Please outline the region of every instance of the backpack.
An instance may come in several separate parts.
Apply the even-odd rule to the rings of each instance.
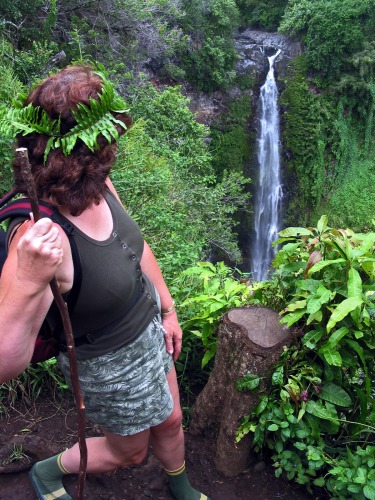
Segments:
[[[74,275],[73,286],[67,297],[66,302],[69,313],[71,314],[77,302],[80,290],[82,278],[82,272],[80,259],[77,246],[73,237],[74,228],[66,218],[59,213],[57,209],[47,202],[38,201],[41,217],[47,217],[60,225],[68,237],[71,249],[74,268]],[[32,358],[30,363],[36,363],[47,360],[57,355],[60,349],[54,332],[59,328],[61,330],[61,317],[57,306],[54,301],[51,306],[43,323],[37,337]],[[14,201],[9,201],[18,193],[14,190],[4,196],[0,201],[0,222],[17,217],[21,217],[28,218],[31,211],[30,201],[26,198],[21,198]],[[0,228],[0,275],[7,256],[7,232]]]

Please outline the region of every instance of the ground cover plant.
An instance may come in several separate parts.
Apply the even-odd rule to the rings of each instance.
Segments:
[[[277,476],[283,475],[304,485],[311,491],[313,487],[323,488],[335,499],[375,499],[375,370],[373,360],[375,343],[375,233],[355,233],[349,230],[329,228],[327,218],[323,215],[316,228],[289,228],[281,231],[278,243],[283,245],[274,259],[272,280],[252,284],[253,303],[281,308],[281,323],[302,329],[303,334],[299,343],[285,349],[271,376],[271,389],[261,395],[259,404],[244,420],[238,432],[238,441],[246,433],[252,432],[254,449],[260,451],[270,448]],[[241,383],[241,390],[256,390],[259,383],[249,376],[250,384]]]

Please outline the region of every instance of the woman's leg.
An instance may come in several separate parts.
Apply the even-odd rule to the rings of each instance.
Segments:
[[[88,452],[87,472],[92,473],[109,472],[118,469],[118,468],[141,463],[147,454],[149,437],[149,429],[136,434],[128,436],[122,436],[110,433],[103,430],[104,437],[93,437],[86,440]],[[71,473],[79,473],[80,453],[78,443],[71,448],[67,450],[63,453],[61,462],[64,468]]]
[[[175,368],[173,366],[167,376],[167,379],[174,403],[172,414],[162,423],[150,429],[153,452],[157,457],[165,469],[170,470],[174,470],[180,468],[184,462],[185,453],[184,438],[183,430],[181,425],[182,421],[182,413],[180,405],[180,400],[177,380]]]
[[[174,403],[174,407],[171,415],[163,423],[151,428],[151,440],[153,451],[163,466],[169,478],[169,484],[171,492],[177,500],[209,500],[207,496],[194,489],[190,484],[185,468],[185,455],[184,436],[182,426],[182,414],[175,368],[173,367],[167,376],[167,378]]]
[[[88,461],[87,472],[96,473],[112,471],[128,465],[141,463],[145,457],[148,449],[149,431],[147,430],[131,436],[120,436],[109,433],[105,433],[104,437],[87,438]],[[60,454],[35,464],[30,471],[30,478],[39,499],[54,498],[64,500],[72,500],[64,488],[62,481],[63,476],[70,473],[79,473],[80,451],[77,443],[71,448]]]

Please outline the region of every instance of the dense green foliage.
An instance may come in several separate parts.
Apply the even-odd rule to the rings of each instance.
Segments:
[[[297,1],[289,1],[280,27],[281,31],[297,35],[301,38],[306,46],[306,52],[309,65],[312,69],[318,72],[329,81],[333,81],[340,76],[347,59],[363,47],[367,35],[374,37],[373,29],[375,18],[375,0],[370,0],[359,2],[352,0],[317,0],[313,1],[307,0],[299,0]]]
[[[188,49],[182,56],[182,62],[186,70],[186,76],[198,89],[209,92],[221,87],[229,88],[235,79],[234,63],[238,59],[234,47],[234,31],[239,25],[239,12],[234,0],[212,0],[208,2],[202,2],[198,0],[185,0],[183,4],[187,14],[182,22],[183,29],[191,37],[191,44]]]
[[[186,269],[174,282],[175,293],[182,298],[179,308],[182,324],[185,334],[188,338],[193,335],[201,339],[204,350],[204,355],[202,361],[202,369],[212,359],[216,352],[217,338],[216,334],[221,316],[230,309],[244,305],[248,299],[250,291],[247,285],[234,277],[233,271],[222,262],[215,264],[207,262],[201,262],[196,266]],[[183,291],[183,295],[179,289]]]
[[[307,224],[311,219],[311,208],[319,204],[324,195],[325,183],[324,158],[325,145],[324,141],[325,135],[321,129],[324,122],[318,97],[313,95],[310,91],[306,77],[306,62],[304,57],[300,56],[293,61],[293,69],[288,79],[285,83],[285,89],[281,97],[281,105],[285,107],[283,135],[284,141],[284,151],[288,151],[288,157],[287,166],[289,179],[295,181],[288,183],[287,187],[291,201],[286,219],[293,219],[295,213],[301,214],[298,223]]]
[[[247,208],[248,196],[242,191],[246,181],[242,176],[234,171],[226,173],[217,183],[211,163],[211,157],[205,141],[208,129],[196,122],[188,107],[188,102],[177,87],[168,87],[161,91],[148,84],[137,88],[131,99],[131,107],[134,118],[139,120],[122,141],[118,160],[113,173],[113,179],[127,208],[140,225],[167,275],[172,275],[184,269],[213,250],[238,262],[240,258],[234,230],[236,223],[232,217],[238,210]]]
[[[241,26],[245,28],[249,26],[266,30],[267,31],[276,31],[279,25],[287,4],[289,0],[237,0],[236,2],[241,14]]]
[[[374,177],[374,98],[375,32],[374,1],[359,2],[352,0],[324,2],[320,1],[295,0],[289,1],[280,26],[281,31],[299,36],[304,44],[304,55],[294,61],[292,72],[285,82],[285,88],[281,97],[284,113],[283,141],[285,145],[285,164],[288,170],[290,203],[285,223],[314,224],[323,213],[327,213],[333,225],[351,226],[355,230],[369,230],[375,209],[375,203],[371,188]]]
[[[375,448],[373,444],[375,433],[375,372],[373,360],[375,343],[375,233],[359,234],[349,230],[336,230],[327,226],[327,218],[322,216],[316,228],[288,228],[280,233],[283,246],[276,256],[273,266],[275,271],[272,280],[254,285],[252,303],[275,306],[275,297],[278,297],[278,309],[282,308],[282,323],[300,328],[300,341],[285,349],[273,372],[269,391],[259,394],[259,404],[243,422],[238,432],[238,440],[247,432],[253,432],[255,449],[271,448],[277,476],[285,472],[287,477],[307,486],[325,487],[333,498],[375,498]],[[248,377],[249,383],[243,382],[240,389],[255,390],[259,385],[259,379]]]
[[[325,211],[335,225],[349,226],[356,230],[370,229],[375,207],[375,202],[372,189],[375,165],[373,153],[374,136],[373,119],[374,101],[372,95],[363,105],[362,97],[351,94],[349,98],[335,94],[329,95],[311,92],[311,85],[307,77],[305,60],[303,56],[293,62],[293,71],[286,82],[286,86],[280,100],[285,111],[283,118],[284,124],[283,135],[285,158],[288,180],[287,191],[290,201],[284,221],[291,223],[306,224],[315,223]],[[362,117],[358,114],[358,106],[362,107],[361,113]]]
[[[217,329],[221,316],[232,308],[241,306],[247,302],[249,295],[249,290],[245,282],[239,281],[234,271],[222,262],[215,264],[208,262],[200,262],[196,265],[186,269],[172,281],[170,289],[178,304],[179,319],[184,332],[182,351],[176,365],[182,397],[188,404],[191,399],[190,393],[195,393],[203,387],[207,381],[213,364],[213,358],[216,352],[217,342]],[[187,418],[190,411],[185,411]]]
[[[251,102],[249,96],[245,95],[230,102],[228,113],[223,117],[221,117],[219,123],[210,127],[210,135],[211,139],[209,147],[212,155],[212,164],[216,174],[220,178],[223,174],[223,168],[227,171],[235,171],[242,172],[243,164],[250,159],[251,140],[250,135],[247,130],[247,125],[251,108]]]
[[[0,31],[12,44],[15,51],[12,57],[19,76],[24,82],[32,82],[36,76],[40,76],[46,66],[53,66],[52,56],[62,49],[66,55],[66,62],[85,58],[105,62],[107,67],[122,74],[126,72],[136,75],[146,59],[147,67],[153,71],[157,71],[159,76],[176,80],[187,78],[199,88],[210,91],[216,88],[230,85],[235,78],[234,63],[237,57],[234,49],[233,34],[239,23],[239,13],[234,0],[211,0],[207,2],[188,2],[181,0],[113,0],[87,1],[78,5],[74,0],[59,3],[34,0],[30,2],[7,2],[0,7],[0,13],[4,21],[0,25]]]

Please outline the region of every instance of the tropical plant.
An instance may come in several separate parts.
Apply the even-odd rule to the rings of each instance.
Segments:
[[[263,293],[267,288],[278,289],[283,301],[281,323],[301,329],[304,333],[299,342],[284,351],[273,372],[269,393],[261,395],[259,404],[243,422],[238,432],[238,440],[247,432],[253,432],[253,446],[259,451],[264,447],[271,448],[277,477],[282,474],[310,488],[314,486],[326,488],[334,498],[375,498],[375,478],[373,472],[375,447],[371,446],[375,435],[375,373],[373,359],[375,343],[375,233],[357,234],[350,230],[328,228],[327,217],[322,217],[316,228],[289,228],[279,233],[281,237],[277,243],[283,245],[273,263],[274,273],[271,281],[255,285],[253,289],[254,302],[263,303],[267,295]]]
[[[246,283],[235,277],[233,270],[220,261],[215,265],[209,262],[201,262],[196,265],[185,270],[174,282],[171,288],[174,292],[174,296],[182,296],[179,305],[179,315],[185,338],[194,336],[200,339],[204,352],[202,363],[203,369],[216,353],[217,339],[217,330],[221,316],[232,308],[238,307],[246,303],[249,298],[249,289]]]

